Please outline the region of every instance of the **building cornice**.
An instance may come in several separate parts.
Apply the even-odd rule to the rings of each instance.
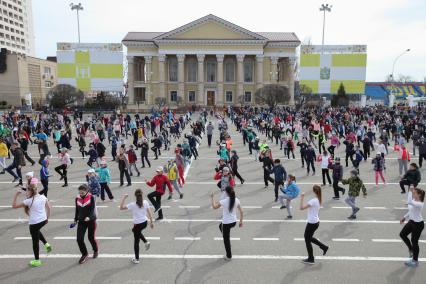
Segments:
[[[157,40],[154,42],[158,45],[173,45],[177,44],[184,45],[195,45],[193,44],[202,45],[264,45],[268,42],[265,40],[239,40],[217,39],[192,39],[176,40],[172,39],[174,40]]]
[[[151,42],[143,41],[122,41],[122,44],[126,46],[127,47],[150,47],[155,48],[157,47],[155,43],[150,41]]]
[[[295,48],[299,46],[300,44],[300,42],[296,41],[298,42],[267,42],[265,48],[272,47],[278,47],[278,48],[282,47],[286,47]]]

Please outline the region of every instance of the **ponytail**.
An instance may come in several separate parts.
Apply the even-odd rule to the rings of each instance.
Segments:
[[[425,191],[419,188],[415,188],[416,191],[418,195],[421,202],[424,202],[425,192]]]
[[[234,187],[228,186],[225,189],[225,190],[230,199],[229,208],[228,208],[230,212],[233,210],[235,203],[235,192],[233,188]]]
[[[32,198],[31,204],[29,206],[25,206],[24,208],[24,212],[29,216],[29,214],[30,208],[31,208],[34,201],[35,196],[37,192],[37,186],[34,184],[29,184],[28,189],[27,187],[27,192],[28,192],[32,195],[27,198]]]
[[[140,189],[136,189],[135,194],[136,199],[136,203],[139,207],[140,208],[144,207],[143,206],[143,197],[142,190]]]
[[[316,195],[319,201],[320,205],[322,204],[322,194],[321,187],[317,185],[314,185],[313,187],[313,191]]]

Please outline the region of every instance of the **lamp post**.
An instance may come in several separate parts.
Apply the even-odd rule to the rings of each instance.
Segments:
[[[72,3],[70,3],[70,7],[72,11],[75,10],[76,10],[77,14],[78,33],[78,41],[80,44],[80,32],[79,15],[79,11],[82,11],[83,9],[83,7],[81,3],[76,4]]]
[[[322,13],[323,11],[323,24],[322,41],[322,49],[321,53],[323,53],[324,46],[324,42],[325,26],[325,18],[326,12],[331,12],[332,5],[326,4],[322,4],[320,8],[319,9]]]
[[[391,93],[389,99],[389,107],[393,107],[394,102],[395,98],[394,93],[394,83],[395,81],[394,76],[394,72],[396,63],[401,56],[402,58],[402,56],[410,51],[409,47],[408,49],[405,50],[400,54],[396,57],[393,63],[391,77]]]

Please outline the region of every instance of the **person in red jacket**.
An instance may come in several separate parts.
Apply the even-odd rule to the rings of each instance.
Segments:
[[[140,175],[140,173],[138,169],[137,168],[136,164],[137,160],[137,156],[133,145],[129,145],[130,149],[127,151],[126,152],[128,156],[129,167],[130,175],[131,176],[133,176],[132,169],[133,167],[137,173],[138,178]]]
[[[167,185],[169,192],[171,195],[173,190],[169,179],[168,178],[168,177],[163,174],[163,169],[160,165],[156,171],[156,175],[149,182],[146,178],[145,180],[146,184],[151,187],[155,186],[155,191],[154,191],[147,195],[148,198],[154,207],[155,209],[154,213],[158,212],[158,218],[155,220],[161,220],[163,219],[163,215],[161,207],[161,198],[165,191]]]

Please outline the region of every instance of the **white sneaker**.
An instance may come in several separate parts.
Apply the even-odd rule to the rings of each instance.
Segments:
[[[146,242],[148,243],[145,243],[145,249],[148,250],[150,249],[150,242]]]
[[[139,264],[139,260],[138,260],[134,258],[130,261],[135,264]]]

